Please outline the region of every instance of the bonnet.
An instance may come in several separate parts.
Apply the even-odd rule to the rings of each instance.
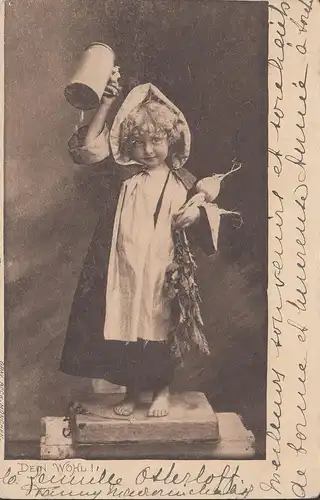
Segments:
[[[180,133],[180,136],[176,143],[176,149],[172,155],[171,161],[174,169],[178,169],[184,165],[188,158],[190,153],[190,145],[191,139],[189,127],[184,116],[181,112],[168,98],[163,95],[159,89],[149,82],[135,87],[130,92],[121,106],[115,118],[112,126],[110,132],[109,140],[112,153],[115,160],[118,164],[126,166],[138,164],[137,162],[129,159],[123,154],[123,150],[121,142],[121,127],[128,116],[140,106],[146,102],[154,100],[166,106],[177,118],[177,127]]]

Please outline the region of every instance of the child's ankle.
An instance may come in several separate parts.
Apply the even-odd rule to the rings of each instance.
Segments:
[[[131,399],[135,400],[139,399],[140,393],[139,387],[130,385],[126,387],[126,397],[130,398]]]
[[[153,393],[154,397],[155,397],[160,394],[166,395],[169,394],[169,386],[167,385],[159,387],[153,391]]]

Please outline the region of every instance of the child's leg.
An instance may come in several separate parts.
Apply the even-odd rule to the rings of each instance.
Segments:
[[[128,343],[120,341],[107,341],[108,344],[106,364],[106,374],[105,378],[110,382],[118,385],[126,387],[126,392],[122,401],[113,408],[114,412],[118,415],[124,416],[128,416],[132,414],[139,400],[139,388],[137,382],[138,375],[137,370],[140,363],[140,353],[136,342],[132,342]]]
[[[124,416],[128,416],[132,414],[139,400],[139,392],[135,386],[129,386],[126,388],[126,392],[123,400],[117,405],[113,408],[114,412],[118,415]]]
[[[170,353],[169,348],[167,344],[159,344],[157,351],[158,368],[156,371],[156,378],[153,379],[153,401],[147,415],[150,417],[163,417],[168,415],[169,411],[170,396],[169,387],[174,377],[175,364]],[[153,366],[155,366],[156,361],[155,361]]]
[[[148,412],[148,417],[162,417],[168,415],[169,411],[169,400],[170,394],[168,384],[160,389],[155,391],[154,392],[153,402]]]
[[[168,345],[162,342],[150,341],[146,343],[142,341],[131,343],[126,350],[127,356],[121,357],[122,365],[122,369],[126,369],[126,382],[122,385],[126,385],[127,389],[123,401],[114,407],[114,412],[119,415],[128,416],[133,413],[139,401],[139,394],[143,391],[153,390],[153,401],[148,413],[148,417],[162,417],[167,415],[169,410],[169,385],[173,379],[174,371],[174,364],[170,354]]]

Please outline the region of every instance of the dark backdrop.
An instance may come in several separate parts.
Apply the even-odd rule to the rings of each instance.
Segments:
[[[229,170],[234,156],[242,161],[243,169],[226,180],[218,200],[220,207],[241,211],[245,224],[236,231],[232,219],[225,217],[221,225],[219,252],[211,259],[199,256],[199,279],[203,297],[203,311],[213,356],[204,360],[192,356],[185,370],[177,374],[175,389],[203,389],[216,411],[238,411],[258,438],[259,450],[264,452],[266,370],[267,302],[267,3],[249,2],[146,0],[27,0],[6,5],[5,59],[5,262],[6,432],[7,440],[39,439],[40,416],[62,414],[70,398],[90,389],[90,380],[68,377],[57,370],[73,293],[99,211],[100,201],[104,194],[105,174],[74,167],[67,153],[66,143],[78,118],[78,113],[64,100],[63,90],[83,49],[91,42],[101,40],[115,48],[123,74],[141,82],[152,81],[185,113],[192,132],[192,151],[188,166],[197,176]]]

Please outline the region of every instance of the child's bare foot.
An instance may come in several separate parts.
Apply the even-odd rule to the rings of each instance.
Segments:
[[[124,399],[117,405],[113,407],[113,411],[118,415],[123,416],[128,416],[132,414],[133,413],[137,403],[138,399],[138,395],[136,392],[127,389]]]
[[[148,412],[148,416],[151,417],[163,417],[168,415],[169,411],[169,390],[168,385],[158,392],[154,394],[154,397],[153,402]]]

